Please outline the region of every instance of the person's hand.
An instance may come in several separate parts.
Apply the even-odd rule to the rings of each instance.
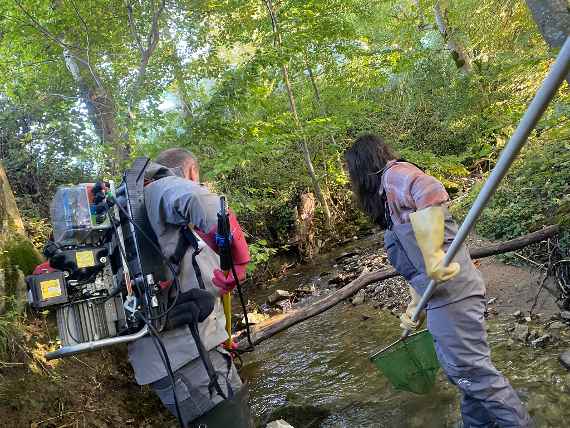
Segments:
[[[214,269],[214,275],[212,281],[215,286],[220,289],[220,294],[225,294],[230,292],[236,287],[236,282],[232,271],[226,276],[224,272],[219,269]],[[245,280],[246,276],[246,268],[247,264],[240,264],[234,266],[240,283]]]
[[[166,328],[171,329],[190,324],[202,322],[212,313],[214,307],[215,299],[211,293],[197,288],[196,288],[180,294],[176,303],[167,316]]]
[[[412,318],[415,311],[420,302],[421,298],[418,294],[413,287],[409,286],[409,291],[411,296],[411,300],[406,310],[400,317],[400,328],[410,331],[414,331],[418,329],[423,323],[426,317],[426,313],[424,309],[420,314],[418,321],[414,322]]]

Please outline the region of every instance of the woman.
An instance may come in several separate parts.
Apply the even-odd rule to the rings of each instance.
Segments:
[[[509,382],[492,364],[484,326],[485,296],[485,285],[480,273],[473,264],[464,245],[450,266],[443,268],[441,262],[458,229],[447,209],[449,196],[441,183],[412,164],[400,159],[394,150],[375,134],[360,136],[346,154],[347,166],[355,194],[363,210],[379,225],[385,229],[384,243],[390,262],[409,282],[412,301],[401,318],[403,328],[416,329],[419,325],[410,319],[431,278],[439,283],[427,306],[427,326],[433,337],[439,362],[448,377],[462,392],[461,410],[464,427],[532,427],[531,419]]]

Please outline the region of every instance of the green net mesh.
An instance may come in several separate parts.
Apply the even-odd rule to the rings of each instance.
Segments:
[[[439,365],[435,351],[432,335],[426,329],[413,335],[373,355],[370,359],[383,373],[396,389],[408,391],[420,394],[424,394],[430,391],[434,384],[440,366]]]

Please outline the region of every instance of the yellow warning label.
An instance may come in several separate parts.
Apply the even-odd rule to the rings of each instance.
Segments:
[[[93,252],[91,251],[79,251],[81,252],[76,252],[76,257],[77,267],[80,268],[91,267],[95,265],[95,261]]]
[[[52,298],[58,297],[62,295],[61,285],[59,279],[53,279],[51,280],[41,281],[40,283],[42,296],[42,300],[46,300]]]

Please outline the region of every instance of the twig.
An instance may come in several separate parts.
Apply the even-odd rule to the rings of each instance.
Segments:
[[[552,271],[553,265],[553,256],[555,249],[551,249],[551,242],[550,237],[547,242],[549,253],[548,264],[541,281],[539,288],[529,312],[530,316],[532,316],[533,312],[536,307],[538,303],[538,299],[545,285],[547,279],[548,279],[549,275]]]
[[[13,363],[8,362],[0,361],[0,367],[7,367],[23,365],[26,363],[17,362],[13,362]]]
[[[513,255],[522,259],[529,263],[530,263],[536,266],[536,267],[540,269],[547,270],[547,269],[544,265],[530,259],[516,252],[513,252]]]
[[[98,373],[98,370],[94,368],[88,364],[81,360],[76,356],[73,356],[73,360],[74,359],[80,363],[84,365],[95,372]]]

